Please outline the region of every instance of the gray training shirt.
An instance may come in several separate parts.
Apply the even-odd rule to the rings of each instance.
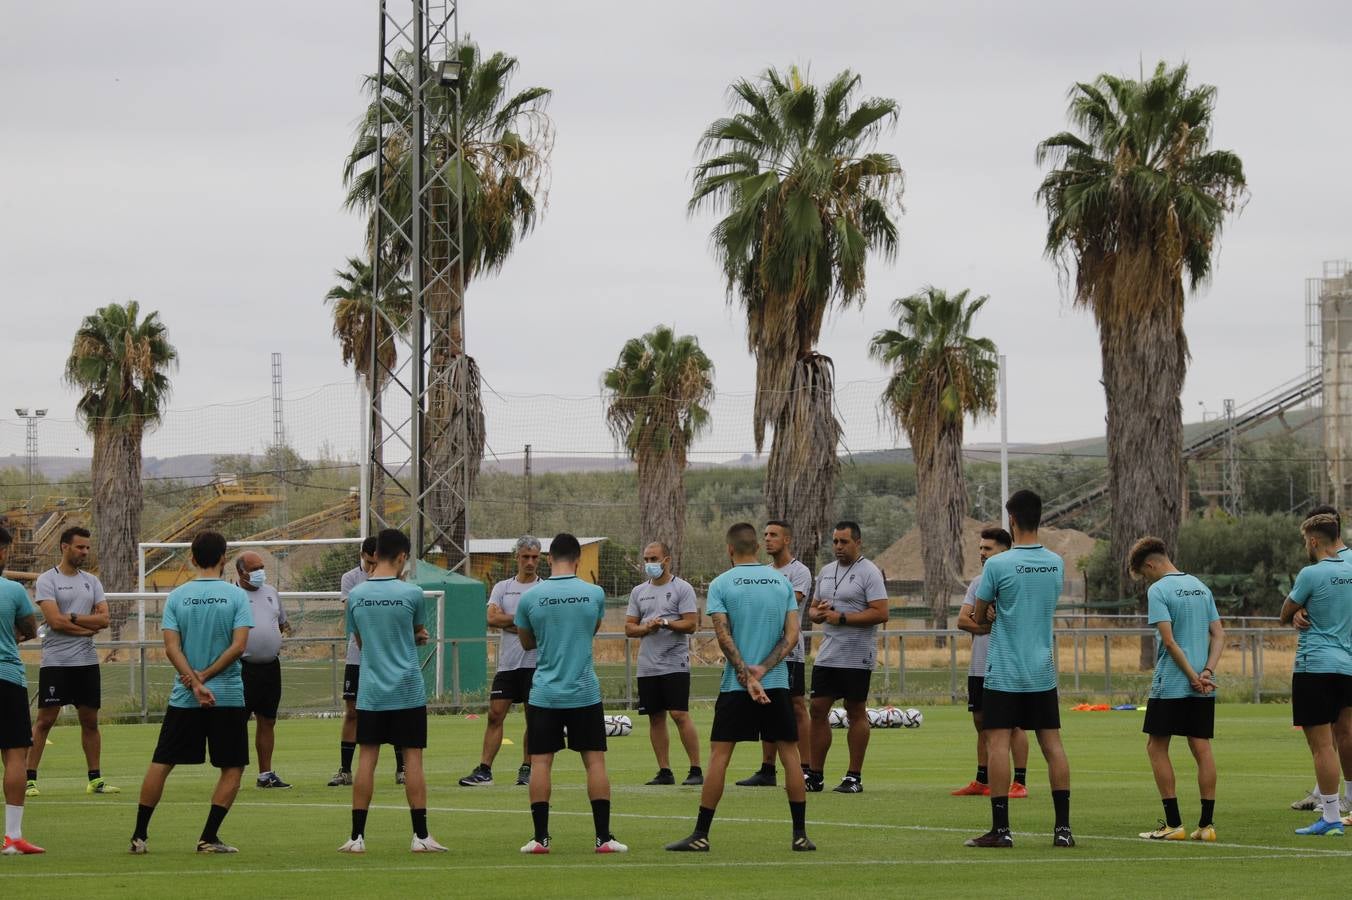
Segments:
[[[526,651],[522,646],[518,634],[512,631],[502,630],[499,646],[497,671],[502,672],[523,669],[534,669],[537,665],[537,650]],[[522,583],[514,577],[495,583],[488,603],[496,606],[514,619],[521,596],[527,590],[541,582],[539,578],[529,583]]]
[[[986,669],[987,653],[991,634],[972,635],[972,642],[971,661],[969,665],[968,676],[984,678]],[[971,606],[975,611],[976,591],[981,579],[978,577],[969,584],[963,602],[963,606]]]
[[[348,595],[352,589],[368,580],[368,575],[359,564],[358,566],[342,575],[340,585],[340,589],[345,611]],[[361,665],[361,652],[356,643],[355,636],[349,635],[345,661],[346,665]],[[344,622],[346,615],[344,610]]]
[[[35,606],[45,600],[54,600],[63,619],[73,612],[76,616],[92,614],[96,605],[105,602],[104,591],[98,577],[83,571],[68,577],[55,567],[39,575],[35,587]],[[49,627],[42,641],[41,667],[68,667],[98,665],[93,636],[70,635]]]
[[[788,579],[795,592],[803,597],[799,604],[800,620],[800,632],[796,646],[790,652],[786,659],[792,662],[802,663],[805,659],[805,638],[801,627],[807,605],[812,595],[812,575],[806,565],[794,557],[782,568],[776,567],[776,571]]]
[[[626,615],[639,618],[640,623],[656,618],[676,619],[685,614],[698,612],[697,598],[693,587],[683,579],[673,576],[667,584],[659,585],[646,581],[632,589]],[[689,636],[664,628],[641,638],[636,676],[640,677],[689,672]]]
[[[828,602],[835,613],[857,613],[867,609],[871,601],[888,599],[882,572],[870,561],[861,557],[852,564],[844,565],[834,561],[822,568],[817,578],[815,600]],[[876,626],[839,626],[829,620],[821,626],[824,635],[814,664],[840,668],[873,670],[876,658]]]
[[[254,627],[250,630],[247,644],[242,659],[253,664],[270,663],[277,659],[282,645],[281,625],[288,621],[276,589],[271,584],[265,584],[252,591],[245,589],[251,605]]]

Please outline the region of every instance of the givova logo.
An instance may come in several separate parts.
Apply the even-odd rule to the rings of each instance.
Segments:
[[[182,601],[184,605],[193,606],[224,604],[229,602],[229,598],[219,597],[209,597],[207,598],[186,598]]]
[[[1206,591],[1199,589],[1188,590],[1186,589],[1180,589],[1175,591],[1175,597],[1185,597],[1204,596]]]
[[[356,602],[355,606],[366,607],[385,607],[400,606],[404,605],[404,601],[393,599],[361,599]]]
[[[1016,565],[1015,570],[1016,574],[1039,574],[1058,573],[1061,571],[1061,567],[1057,565],[1033,566],[1025,565]]]
[[[591,598],[584,596],[578,596],[576,597],[559,598],[555,597],[544,598],[540,601],[540,605],[545,606],[550,606],[570,604],[583,603],[589,602]]]
[[[769,585],[778,583],[776,579],[768,578],[761,578],[757,579],[739,577],[734,579],[734,585]]]
[[[1331,585],[1339,586],[1352,584],[1352,578],[1333,577],[1329,580]]]

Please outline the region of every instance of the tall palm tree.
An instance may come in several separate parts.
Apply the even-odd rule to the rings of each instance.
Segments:
[[[1123,591],[1130,584],[1125,557],[1131,542],[1141,534],[1158,534],[1172,550],[1176,542],[1185,490],[1180,396],[1190,358],[1184,328],[1185,276],[1193,293],[1208,280],[1223,223],[1247,195],[1241,159],[1232,152],[1210,149],[1216,90],[1211,85],[1189,86],[1187,65],[1170,68],[1161,61],[1151,76],[1136,80],[1103,74],[1090,83],[1078,83],[1070,93],[1068,117],[1075,130],[1055,134],[1037,146],[1037,160],[1052,165],[1037,193],[1049,216],[1045,252],[1067,270],[1074,266],[1074,303],[1090,308],[1098,325],[1107,409],[1107,445],[1112,522],[1111,545]],[[1153,664],[1153,649],[1148,639],[1141,645],[1141,665]]]
[[[637,466],[641,542],[663,541],[671,548],[673,569],[679,571],[685,525],[686,497],[683,478],[690,442],[710,424],[707,406],[714,396],[713,365],[693,336],[676,336],[671,328],[662,326],[624,343],[614,367],[603,373],[603,385],[609,393],[607,420],[617,440],[621,441]]]
[[[109,591],[135,591],[137,576],[137,545],[141,538],[141,518],[143,506],[141,449],[144,432],[155,427],[161,419],[170,390],[169,371],[176,365],[177,354],[156,311],[142,316],[138,302],[112,303],[85,317],[76,332],[65,370],[66,381],[81,392],[76,413],[93,439],[92,469],[94,529],[98,542],[100,578]]]
[[[763,446],[766,426],[774,430],[765,488],[767,514],[794,524],[794,553],[811,565],[824,541],[834,499],[840,426],[833,413],[833,368],[830,359],[815,351],[827,309],[864,303],[866,261],[869,251],[880,251],[889,260],[896,254],[897,230],[891,216],[900,210],[902,171],[895,156],[871,150],[880,134],[898,119],[898,104],[890,98],[855,99],[862,80],[847,69],[820,88],[806,81],[796,67],[783,72],[767,68],[756,81],[742,79],[731,85],[732,115],[713,121],[701,138],[689,212],[711,208],[724,214],[711,232],[714,253],[722,267],[730,299],[740,303],[748,318],[748,345],[757,362],[757,389],[753,423],[758,453]]]
[[[423,276],[429,332],[428,402],[424,414],[424,461],[430,490],[427,507],[434,528],[464,547],[465,512],[444,476],[464,464],[470,490],[477,478],[485,437],[478,366],[463,350],[463,284],[500,269],[520,241],[534,228],[547,202],[553,126],[544,110],[551,90],[537,86],[513,93],[510,84],[519,67],[517,59],[500,52],[484,57],[475,43],[465,40],[454,51],[461,65],[458,87],[442,87],[434,77],[424,92],[428,136],[423,177],[429,222]],[[375,75],[366,80],[370,100],[343,170],[348,206],[368,214],[368,243],[374,239],[378,200],[402,222],[412,208],[413,137],[409,132],[418,57],[401,52],[382,84]],[[392,263],[388,272],[403,271],[421,256],[398,228],[388,228],[385,247],[367,249]],[[463,252],[453,246],[456,217],[463,216]],[[463,413],[468,429],[464,448],[453,424]],[[462,142],[457,151],[454,126],[458,112]],[[377,166],[381,167],[383,198],[377,197]],[[434,73],[437,61],[426,61],[424,71]]]
[[[372,406],[372,434],[371,505],[380,517],[385,515],[384,496],[382,395],[389,376],[397,364],[397,345],[390,338],[392,330],[406,328],[411,309],[410,289],[407,280],[396,276],[385,282],[378,302],[372,302],[373,273],[371,264],[359,258],[349,257],[345,269],[334,270],[337,283],[325,294],[325,300],[333,305],[332,335],[339,341],[343,363],[352,366],[365,388]],[[373,329],[376,352],[376,366],[373,374],[371,364]]]
[[[952,295],[930,285],[916,294],[896,300],[893,305],[898,327],[877,332],[870,342],[870,355],[891,368],[892,374],[881,396],[882,402],[909,439],[917,470],[918,513],[925,578],[925,599],[933,614],[933,628],[946,629],[949,599],[954,590],[960,590],[963,564],[962,526],[968,507],[961,452],[965,419],[995,413],[999,359],[993,341],[972,335],[972,321],[989,299],[986,295],[970,300],[967,289]]]

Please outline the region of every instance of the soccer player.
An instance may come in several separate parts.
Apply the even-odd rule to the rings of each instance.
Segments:
[[[44,849],[26,840],[21,833],[25,799],[25,764],[32,737],[25,668],[18,651],[18,643],[33,639],[37,635],[36,613],[24,588],[16,582],[0,576],[0,754],[3,758],[4,836],[0,853],[11,855],[45,853]],[[0,527],[0,573],[2,573],[12,542],[12,536],[5,527]]]
[[[356,705],[360,681],[361,651],[354,637],[349,633],[344,672],[343,697],[345,706],[340,745],[340,768],[328,783],[330,787],[353,785],[351,765],[357,746],[356,739],[357,714]],[[362,543],[359,565],[343,574],[340,583],[340,594],[345,605],[352,589],[367,580],[376,563],[375,555],[377,540],[375,536],[368,536]],[[403,785],[405,780],[404,765],[401,749],[396,746],[393,751],[396,763],[396,785]]]
[[[1341,540],[1339,520],[1328,513],[1308,517],[1300,527],[1311,563],[1298,574],[1279,616],[1282,624],[1295,624],[1300,631],[1292,676],[1292,724],[1302,728],[1311,752],[1321,796],[1322,818],[1295,832],[1301,835],[1343,835],[1338,793],[1339,749],[1344,775],[1352,776],[1352,713],[1352,566],[1337,553]]]
[[[674,785],[675,781],[669,759],[668,713],[675,724],[690,764],[688,774],[682,785],[703,785],[698,735],[689,714],[690,672],[689,636],[698,628],[699,614],[695,591],[691,585],[671,572],[670,548],[664,542],[651,542],[643,550],[644,572],[648,579],[632,589],[626,613],[625,633],[627,637],[640,639],[637,673],[639,713],[648,717],[650,740],[659,768],[647,785]]]
[[[550,852],[549,817],[552,767],[556,753],[566,747],[581,754],[592,811],[596,853],[624,853],[629,848],[616,840],[610,829],[610,786],[605,763],[607,745],[599,682],[593,667],[593,638],[604,618],[604,589],[578,579],[576,572],[581,553],[580,544],[572,534],[562,532],[552,539],[550,551],[551,576],[522,594],[514,619],[523,648],[537,651],[537,668],[526,709],[528,746],[532,767],[529,794],[535,836],[520,849],[525,854],[546,854]]]
[[[806,790],[817,793],[823,790],[825,761],[833,740],[828,716],[835,700],[842,697],[848,719],[849,767],[835,793],[862,793],[862,769],[870,735],[866,708],[871,674],[876,658],[876,628],[888,620],[889,604],[883,576],[875,564],[862,556],[862,536],[857,522],[841,521],[834,528],[832,538],[835,561],[823,567],[818,574],[814,600],[808,612],[811,622],[822,625],[823,637],[813,664],[810,711],[812,755]]]
[[[382,743],[403,748],[406,767],[405,791],[413,825],[412,853],[447,851],[428,833],[423,752],[427,742],[426,691],[416,646],[428,643],[429,635],[424,625],[423,592],[417,585],[400,580],[411,553],[410,539],[401,531],[386,528],[377,535],[376,564],[368,580],[352,589],[347,602],[348,627],[362,652],[363,675],[356,700],[357,716],[356,740],[359,746],[358,768],[354,782],[351,836],[338,851],[358,854],[365,853],[364,833],[374,785],[374,775]]]
[[[1200,580],[1175,568],[1161,539],[1149,536],[1138,539],[1129,552],[1128,562],[1131,573],[1148,584],[1148,621],[1157,628],[1157,660],[1142,731],[1148,735],[1147,751],[1165,812],[1165,820],[1153,831],[1141,833],[1143,839],[1179,841],[1189,839],[1212,842],[1217,839],[1213,820],[1217,775],[1210,742],[1214,731],[1215,697],[1215,669],[1224,648],[1224,633],[1211,592]],[[1198,828],[1189,834],[1184,830],[1178,805],[1175,777],[1168,751],[1172,735],[1184,736],[1197,763],[1201,806]]]
[[[806,697],[805,658],[805,639],[801,627],[807,612],[807,604],[812,591],[812,576],[810,570],[791,553],[792,529],[788,523],[780,520],[771,520],[764,528],[764,546],[774,568],[789,581],[795,592],[800,612],[800,627],[799,636],[786,661],[790,698],[797,727],[800,765],[803,779],[808,778],[811,741],[810,721]],[[763,741],[761,768],[750,777],[735,782],[739,786],[776,786],[776,747],[773,741]]]
[[[243,590],[222,580],[227,544],[222,534],[205,530],[194,537],[189,554],[197,577],[172,591],[165,602],[161,624],[165,654],[179,676],[174,685],[151,762],[143,782],[129,852],[138,856],[147,852],[148,825],[163,792],[167,777],[177,765],[201,765],[206,759],[209,746],[211,764],[220,770],[208,816],[197,846],[197,853],[237,853],[237,849],[221,840],[218,831],[237,794],[248,759],[248,729],[239,659],[244,652],[253,623],[249,601]]]
[[[513,618],[522,594],[540,580],[537,573],[541,549],[539,538],[527,535],[519,538],[513,548],[518,570],[513,578],[500,581],[494,585],[487,607],[487,625],[501,630],[497,668],[491,687],[490,704],[480,763],[471,774],[459,780],[459,786],[492,786],[492,764],[501,747],[505,719],[514,703],[527,704],[536,665],[536,651],[524,651],[519,640]],[[522,744],[523,761],[517,772],[516,785],[528,785],[531,771],[526,737],[523,733]]]
[[[1006,503],[1013,532],[1014,547],[985,561],[975,597],[975,621],[990,621],[991,606],[997,610],[990,635],[986,675],[983,687],[983,723],[987,737],[992,813],[992,830],[965,842],[968,847],[1013,847],[1013,840],[1009,825],[1010,747],[1014,728],[1034,731],[1047,764],[1055,816],[1053,848],[1075,847],[1069,819],[1071,771],[1061,742],[1055,659],[1052,646],[1054,615],[1064,580],[1064,562],[1037,542],[1043,501],[1028,489],[1015,492]]]
[[[286,789],[291,787],[272,770],[272,758],[275,745],[275,727],[282,691],[282,675],[279,657],[283,635],[290,635],[291,629],[276,589],[267,583],[264,559],[255,551],[245,551],[236,558],[235,565],[238,582],[249,598],[254,625],[250,631],[245,651],[240,660],[246,713],[251,713],[255,720],[255,748],[257,753],[259,773],[255,786],[266,789]]]
[[[109,626],[109,611],[100,580],[83,569],[91,547],[89,530],[74,525],[62,532],[59,543],[61,559],[57,566],[41,574],[35,584],[35,598],[49,630],[43,640],[38,695],[38,709],[27,759],[27,796],[38,796],[38,771],[49,734],[65,705],[75,706],[81,730],[81,742],[87,764],[86,794],[120,794],[120,789],[104,781],[100,768],[101,742],[98,720],[101,697],[100,671],[93,636]]]
[[[968,709],[972,714],[977,736],[977,767],[975,779],[966,786],[951,792],[953,796],[990,796],[986,734],[983,728],[982,701],[991,623],[975,621],[974,614],[976,589],[980,582],[978,577],[970,583],[960,610],[957,627],[973,635],[968,677]],[[1011,739],[1014,773],[1009,795],[1010,799],[1026,798],[1027,761],[1029,748],[1026,732],[1019,727],[1012,731]],[[981,530],[978,551],[983,565],[991,557],[1009,549],[1013,539],[1004,528],[988,527]]]
[[[799,771],[797,724],[790,697],[788,671],[783,662],[798,642],[800,608],[791,584],[782,574],[758,561],[759,543],[754,525],[738,522],[727,531],[728,551],[734,567],[710,583],[707,607],[725,663],[711,734],[710,764],[693,833],[684,839],[665,846],[668,851],[707,852],[710,848],[708,834],[724,787],[727,768],[737,741],[772,741],[787,773]],[[805,831],[806,789],[803,779],[785,776],[792,822],[792,851],[816,850]]]
[[[1339,555],[1351,564],[1352,558],[1348,558],[1351,552],[1341,537],[1341,519],[1336,507],[1329,505],[1314,506],[1308,513],[1307,517],[1322,514],[1330,515],[1339,521],[1340,540],[1337,549]],[[1322,809],[1321,793],[1317,782],[1304,797],[1290,804],[1291,809],[1307,811]],[[1340,813],[1345,818],[1352,814],[1352,782],[1345,781],[1343,794],[1340,799]],[[1342,756],[1336,732],[1333,736],[1335,748]],[[1344,824],[1352,824],[1346,820]]]

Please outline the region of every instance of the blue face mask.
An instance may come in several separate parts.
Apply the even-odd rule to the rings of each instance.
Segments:
[[[644,564],[644,570],[647,577],[654,580],[662,577],[664,568],[662,563],[650,563]]]
[[[248,579],[251,584],[255,586],[263,586],[266,582],[266,573],[265,569],[258,569],[248,573]]]

